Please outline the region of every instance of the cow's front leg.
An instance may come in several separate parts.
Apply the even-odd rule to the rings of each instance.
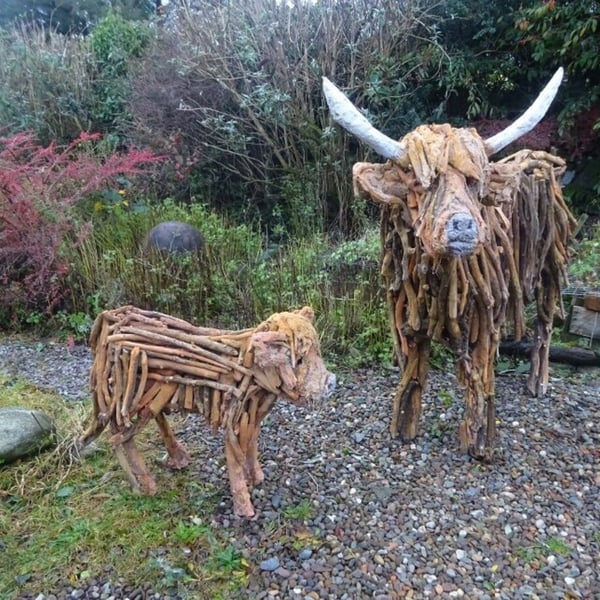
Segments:
[[[160,412],[155,418],[169,455],[169,458],[167,464],[170,468],[177,469],[185,468],[190,463],[190,456],[185,447],[177,440],[172,431],[164,414]]]
[[[547,392],[549,377],[549,361],[550,341],[552,330],[552,320],[547,321],[546,319],[538,317],[535,321],[533,346],[531,350],[530,359],[531,366],[527,386],[529,393],[535,397],[543,397]]]
[[[235,515],[252,518],[255,512],[252,504],[246,478],[246,458],[241,451],[239,444],[233,432],[225,433],[225,450],[228,473]]]
[[[473,351],[471,357],[464,357],[458,360],[459,376],[465,386],[465,409],[464,418],[459,427],[459,433],[461,444],[461,448],[475,458],[486,460],[491,459],[496,435],[496,421],[494,388],[495,384],[494,360],[497,349],[497,338],[488,343],[489,338],[481,342]]]
[[[408,350],[404,357],[404,362],[401,380],[394,397],[393,404],[393,412],[390,430],[392,437],[400,435],[403,440],[411,440],[415,438],[418,432],[419,423],[422,405],[422,394],[426,386],[428,371],[428,363],[430,351],[430,338],[416,334],[403,339],[403,346]]]

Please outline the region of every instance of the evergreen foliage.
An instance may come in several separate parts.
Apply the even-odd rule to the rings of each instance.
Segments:
[[[102,19],[111,9],[116,10],[126,19],[145,19],[153,15],[157,7],[153,0],[3,0],[0,4],[0,26],[8,28],[16,23],[21,22],[31,27],[38,28],[63,34],[87,34],[96,22]]]

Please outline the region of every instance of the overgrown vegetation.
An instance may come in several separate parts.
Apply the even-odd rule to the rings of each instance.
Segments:
[[[48,592],[63,585],[83,586],[89,578],[105,572],[106,565],[111,565],[112,572],[106,574],[113,579],[123,578],[136,586],[151,581],[155,591],[177,590],[198,597],[222,598],[245,584],[248,565],[240,554],[204,516],[213,513],[220,499],[219,493],[209,485],[183,474],[160,478],[161,494],[156,497],[140,497],[132,493],[123,481],[123,475],[106,441],[100,440],[98,451],[80,461],[73,462],[70,449],[74,437],[81,429],[89,406],[69,404],[57,396],[0,376],[0,406],[17,405],[43,410],[54,418],[57,425],[58,444],[54,450],[0,470],[0,536],[3,553],[3,567],[0,571],[0,596],[7,600],[19,598],[28,593]],[[141,444],[149,460],[161,460],[147,437]]]
[[[568,79],[544,128],[531,143],[537,148],[550,149],[554,145],[585,168],[585,177],[576,177],[568,194],[573,204],[594,211],[600,177],[594,157],[599,147],[595,107],[598,90],[597,9],[595,2],[509,2],[502,6],[473,0],[432,3],[425,0],[350,2],[209,2],[175,5],[155,22],[130,20],[155,13],[139,0],[111,2],[117,10],[106,12],[106,2],[61,3],[73,19],[87,10],[86,36],[68,36],[27,20],[0,32],[0,124],[6,141],[29,130],[42,147],[67,154],[72,190],[55,194],[59,168],[40,171],[32,156],[23,158],[30,180],[43,182],[47,189],[27,188],[28,202],[15,202],[15,192],[1,186],[3,265],[10,265],[0,322],[4,329],[46,325],[83,339],[95,314],[104,308],[130,302],[176,314],[195,321],[235,327],[256,323],[272,311],[310,303],[315,306],[326,349],[363,361],[389,357],[387,319],[376,265],[379,253],[374,208],[354,199],[350,175],[352,163],[365,158],[365,149],[333,126],[321,96],[321,75],[332,77],[382,130],[397,138],[423,121],[477,122],[486,135],[519,112],[561,62],[568,68]],[[205,256],[153,262],[141,252],[141,241],[151,226],[164,219],[180,219],[198,227],[207,240]],[[135,155],[141,147],[149,147],[162,158],[143,179],[124,170],[121,177],[95,181],[94,193],[83,164],[93,156],[101,174],[116,156]],[[104,137],[82,152],[76,140],[86,131],[100,132]],[[0,177],[10,181],[13,158],[4,154]],[[21,234],[14,236],[9,215],[22,222]],[[13,19],[19,3],[9,2],[5,8]],[[49,3],[30,1],[23,10]]]

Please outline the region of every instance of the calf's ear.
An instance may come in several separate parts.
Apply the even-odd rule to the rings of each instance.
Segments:
[[[311,306],[305,306],[301,309],[295,310],[294,312],[305,318],[311,322],[311,324],[314,320],[314,312]]]
[[[254,353],[254,360],[257,365],[261,367],[272,367],[291,362],[289,343],[287,343],[287,337],[284,332],[276,331],[262,331],[252,334],[250,345]]]

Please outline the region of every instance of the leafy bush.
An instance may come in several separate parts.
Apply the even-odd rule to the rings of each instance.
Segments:
[[[391,117],[420,104],[414,101],[416,90],[407,86],[402,71],[405,51],[412,58],[411,47],[420,45],[431,21],[424,0],[412,0],[409,8],[393,0],[336,2],[334,11],[330,2],[273,3],[269,0],[255,2],[203,3],[201,10],[174,10],[133,79],[129,110],[133,118],[131,136],[162,152],[162,144],[176,145],[182,164],[190,168],[189,188],[182,187],[180,197],[194,193],[221,210],[261,220],[269,235],[303,235],[310,226],[313,232],[332,224],[343,233],[357,234],[362,224],[361,205],[354,204],[350,173],[357,149],[356,143],[332,125],[321,95],[322,74],[334,77],[340,85],[347,86],[360,105],[380,103],[373,119],[380,125],[388,125]],[[395,136],[408,121],[411,128],[416,121],[413,110],[408,120],[398,117],[388,131]]]
[[[89,234],[91,225],[78,219],[74,207],[84,197],[114,183],[117,176],[132,176],[141,172],[142,167],[157,160],[150,152],[131,150],[125,154],[108,156],[104,159],[94,154],[93,143],[99,137],[83,134],[66,148],[59,148],[53,144],[45,147],[38,144],[31,133],[23,133],[0,139],[0,282],[4,290],[0,300],[0,322],[21,321],[29,311],[51,312],[65,302],[69,294],[65,284],[69,269],[69,248],[78,247]]]
[[[69,143],[83,131],[90,130],[93,120],[91,112],[93,92],[89,69],[90,54],[87,42],[79,38],[71,38],[33,28],[15,27],[9,32],[0,31],[0,52],[3,58],[0,64],[0,127],[5,135],[31,129],[42,143]]]
[[[169,201],[133,211],[123,206],[96,214],[92,232],[74,251],[69,282],[75,291],[73,309],[77,314],[88,312],[90,304],[102,307],[112,307],[129,303],[173,314],[194,322],[227,328],[238,328],[254,325],[274,312],[296,308],[308,304],[314,307],[326,352],[345,353],[348,360],[358,363],[375,359],[390,359],[387,313],[381,292],[378,267],[379,245],[378,233],[372,230],[361,239],[339,245],[335,250],[322,234],[281,245],[265,246],[264,235],[258,228],[243,224],[237,226],[199,202],[187,208]],[[158,258],[145,255],[143,251],[144,236],[157,222],[179,219],[200,229],[205,241],[205,250],[203,256],[186,255]]]

